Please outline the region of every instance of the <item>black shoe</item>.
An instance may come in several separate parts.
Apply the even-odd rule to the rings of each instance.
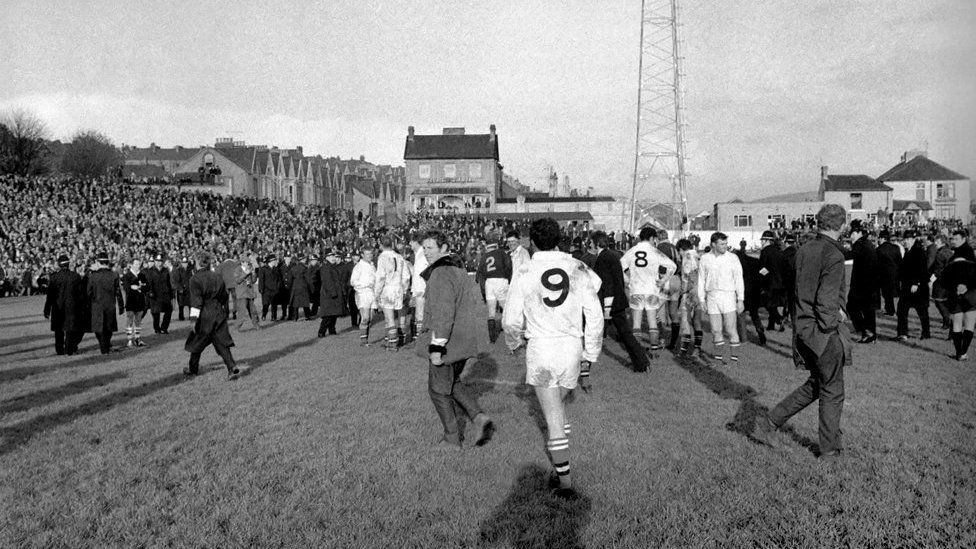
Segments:
[[[756,419],[756,426],[753,435],[755,439],[773,448],[779,448],[783,446],[783,433],[773,423],[765,413]]]
[[[183,374],[188,377],[196,376],[200,374],[198,370],[192,370],[188,367],[187,367],[183,369]]]
[[[475,417],[474,422],[473,422],[476,429],[475,444],[477,446],[481,446],[487,443],[493,435],[494,431],[494,425],[491,419],[486,414],[482,413]]]
[[[908,342],[909,340],[908,336],[906,335],[897,335],[895,339],[900,342]]]
[[[862,338],[858,340],[858,343],[864,344],[875,343],[877,340],[877,336],[876,334],[872,334],[870,335],[866,335],[862,337]]]
[[[764,334],[760,334],[758,337],[758,345],[761,346],[766,346],[767,342],[767,338]]]
[[[818,456],[819,459],[827,461],[831,461],[836,460],[842,457],[843,455],[841,450],[834,450],[829,452],[823,453]]]
[[[236,380],[240,377],[240,373],[241,373],[239,369],[235,367],[231,370],[228,371],[228,381],[231,381]]]

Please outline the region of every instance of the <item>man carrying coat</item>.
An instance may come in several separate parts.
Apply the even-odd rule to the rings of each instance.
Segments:
[[[190,353],[189,366],[183,370],[184,375],[194,376],[199,374],[199,364],[202,352],[211,344],[224,362],[228,372],[228,380],[236,380],[240,373],[230,349],[235,345],[228,328],[228,294],[221,275],[211,270],[212,260],[208,253],[200,253],[197,257],[196,265],[198,269],[190,279],[190,318],[196,318],[194,328],[190,333],[185,344],[185,350]]]
[[[55,334],[55,349],[57,355],[73,355],[77,352],[78,346],[84,333],[84,323],[81,317],[85,295],[85,290],[82,286],[82,277],[70,269],[70,261],[67,255],[63,255],[58,258],[59,270],[52,275],[49,284],[43,313],[45,318],[50,320],[51,329]]]
[[[113,332],[118,331],[117,317],[115,311],[116,302],[119,315],[126,314],[119,276],[109,268],[109,258],[106,252],[101,252],[96,257],[92,272],[89,276],[87,291],[91,315],[91,329],[98,340],[101,354],[107,354],[111,352],[111,339]]]
[[[475,445],[480,446],[488,442],[494,431],[493,422],[482,410],[473,391],[459,379],[467,359],[477,357],[481,349],[487,348],[487,312],[478,287],[461,264],[448,255],[448,235],[439,231],[430,231],[423,239],[422,246],[430,265],[421,275],[426,283],[425,298],[425,335],[418,340],[429,344],[417,343],[416,354],[428,358],[429,370],[429,395],[445,431],[438,445],[446,448],[461,447],[463,435],[459,423],[459,415],[467,415],[473,422],[475,429]]]

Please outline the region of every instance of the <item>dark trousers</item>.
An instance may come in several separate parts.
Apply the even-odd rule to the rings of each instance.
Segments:
[[[227,368],[228,372],[232,372],[236,366],[236,364],[232,354],[230,348],[216,340],[212,340],[211,343],[217,353],[223,360]],[[194,374],[199,373],[199,364],[202,352],[192,353],[191,352],[189,362],[189,370]]]
[[[276,300],[276,294],[270,293],[266,294],[262,293],[262,311],[261,316],[262,320],[267,318],[268,313],[270,308],[271,320],[277,320],[278,316],[279,303]]]
[[[337,335],[336,326],[337,316],[333,315],[327,315],[322,317],[318,331],[318,335],[322,336],[328,334],[333,335]]]
[[[930,325],[928,312],[929,302],[927,292],[924,293],[920,291],[914,294],[904,293],[899,298],[897,309],[897,335],[908,335],[908,314],[911,309],[915,310],[918,316],[921,326],[921,337],[925,338],[930,337]]]
[[[95,334],[99,344],[101,354],[106,354],[110,353],[111,349],[111,343],[112,331],[104,331],[102,332],[96,332]]]
[[[57,355],[72,355],[77,352],[79,343],[80,343],[83,337],[83,332],[65,331],[59,330],[54,332],[55,336],[55,347]]]
[[[347,307],[350,312],[351,322],[351,327],[358,327],[360,322],[360,313],[357,307],[355,299],[355,290],[350,289],[347,295]]]
[[[299,307],[289,305],[287,310],[288,312],[288,320],[298,320],[298,315]],[[300,307],[304,312],[304,316],[306,320],[311,320],[313,317],[310,307]]]
[[[188,296],[186,292],[178,291],[177,296],[178,320],[185,321],[184,308],[188,306]]]
[[[876,314],[874,305],[870,303],[861,301],[851,300],[847,305],[849,316],[856,332],[877,334],[876,321]]]
[[[896,292],[896,284],[892,281],[886,281],[882,280],[880,287],[884,305],[884,313],[887,315],[891,315],[895,314],[895,304],[894,300]]]
[[[801,340],[797,339],[797,347],[810,374],[806,382],[781,401],[769,414],[770,419],[778,428],[786,423],[790,418],[804,409],[815,401],[819,400],[819,438],[821,454],[842,449],[840,421],[844,402],[844,384],[843,373],[845,357],[839,334],[832,334],[823,353],[819,357]]]
[[[750,303],[746,309],[759,337],[761,343],[765,342],[765,332],[760,314],[758,305]],[[737,315],[737,331],[741,342],[748,341],[746,327],[745,314]],[[769,311],[770,317],[770,323],[773,324],[774,314],[777,319],[776,323],[782,322],[781,316],[773,309]]]
[[[472,390],[464,383],[459,381],[458,377],[464,368],[465,361],[461,360],[450,364],[435,365],[429,362],[429,395],[444,429],[445,438],[459,440],[459,419],[465,416],[472,419],[482,411]]]
[[[152,312],[153,324],[154,332],[163,332],[168,331],[172,315],[172,310],[164,310],[161,312]]]
[[[631,321],[627,316],[626,310],[611,315],[611,322],[618,336],[618,340],[628,353],[633,371],[645,371],[649,365],[649,359],[643,348],[633,334]]]

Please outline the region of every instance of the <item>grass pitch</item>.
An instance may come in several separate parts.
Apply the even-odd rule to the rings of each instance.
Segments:
[[[360,349],[355,331],[317,340],[315,323],[276,323],[260,331],[234,332],[236,357],[247,367],[247,376],[229,383],[213,350],[204,354],[202,377],[186,379],[180,373],[188,356],[181,348],[189,323],[174,321],[170,336],[152,336],[149,317],[144,322],[148,347],[99,356],[93,336],[87,334],[78,357],[55,357],[40,298],[0,299],[0,545],[12,547],[699,547],[976,546],[976,416],[974,363],[953,362],[942,330],[934,329],[935,338],[912,346],[889,341],[855,349],[855,364],[845,370],[847,399],[842,423],[847,457],[832,464],[815,459],[817,416],[814,406],[790,421],[792,444],[775,451],[750,437],[756,418],[806,378],[789,362],[789,333],[771,333],[767,349],[745,344],[737,367],[658,354],[648,374],[634,374],[620,364],[627,354],[610,340],[592,375],[594,390],[570,403],[572,467],[581,497],[566,502],[549,494],[542,415],[530,388],[522,384],[524,366],[498,343],[493,353],[470,368],[469,377],[498,430],[487,446],[454,452],[434,449],[440,428],[426,391],[426,364],[408,349],[392,355],[379,348]],[[893,334],[893,319],[881,317],[882,334]]]

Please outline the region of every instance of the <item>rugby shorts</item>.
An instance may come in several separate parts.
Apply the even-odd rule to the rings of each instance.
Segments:
[[[576,388],[580,372],[580,363],[582,355],[582,339],[578,337],[564,337],[533,338],[528,341],[526,352],[526,383],[536,387],[562,387],[568,389]]]
[[[723,291],[713,290],[706,293],[705,305],[705,309],[708,314],[725,314],[737,312],[736,293],[732,291]]]
[[[384,309],[401,310],[403,309],[405,296],[402,288],[396,287],[385,287],[381,293],[378,300],[379,307]]]
[[[508,280],[501,278],[487,278],[485,281],[485,287],[486,299],[498,301],[506,301],[509,285]]]
[[[662,298],[658,295],[638,294],[632,294],[629,298],[629,304],[631,309],[638,311],[657,311],[661,306],[663,302]]]
[[[373,308],[375,301],[375,292],[371,289],[364,289],[360,290],[356,289],[355,296],[356,305],[358,309],[368,309]]]

